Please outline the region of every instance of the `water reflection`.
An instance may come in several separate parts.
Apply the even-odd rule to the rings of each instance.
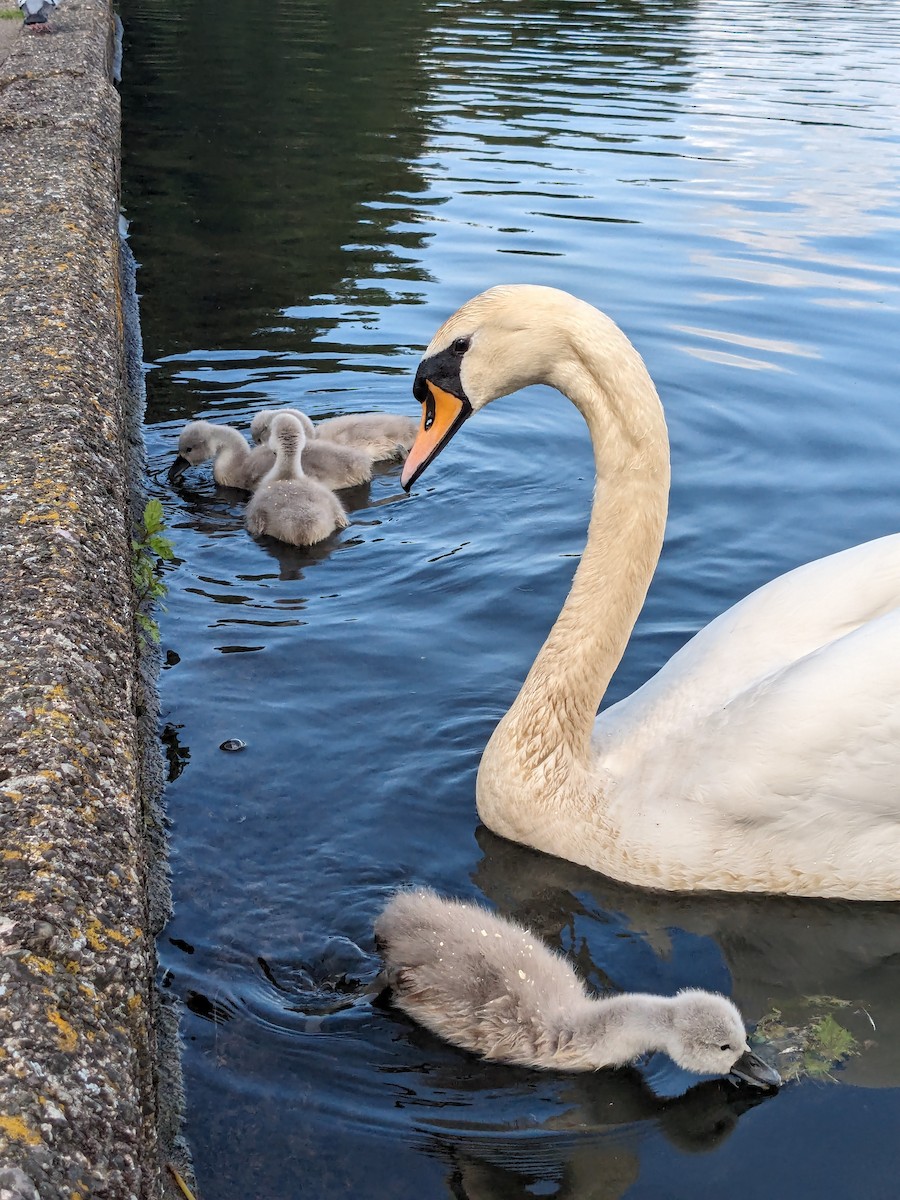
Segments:
[[[664,1100],[655,1095],[636,1071],[624,1070],[574,1078],[558,1097],[567,1108],[527,1131],[467,1128],[443,1135],[431,1134],[422,1147],[448,1164],[447,1191],[460,1200],[519,1200],[526,1195],[550,1195],[562,1200],[619,1200],[638,1179],[641,1165],[637,1126],[650,1121],[674,1148],[689,1154],[713,1151],[730,1138],[742,1114],[773,1097],[744,1092],[723,1081],[702,1082],[677,1099]],[[425,1126],[441,1124],[436,1119]]]

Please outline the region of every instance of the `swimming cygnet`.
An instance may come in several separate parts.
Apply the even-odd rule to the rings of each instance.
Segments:
[[[376,461],[402,458],[408,453],[415,439],[418,428],[418,419],[405,415],[374,412],[353,413],[326,419],[316,424],[316,437],[367,451]]]
[[[265,410],[255,415],[251,424],[251,435],[256,442],[268,444],[272,419],[280,413],[288,415],[300,422],[307,439],[302,458],[302,465],[304,474],[331,489],[340,489],[367,482],[372,479],[373,457],[364,451],[317,438],[314,424],[306,413],[293,409]]]
[[[274,466],[275,454],[268,446],[250,447],[239,431],[229,425],[220,426],[202,420],[192,422],[184,427],[179,438],[178,453],[167,474],[171,483],[178,479],[193,465],[197,465],[211,458],[214,460],[213,473],[217,484],[249,491],[256,488],[263,477]]]
[[[427,889],[397,892],[375,922],[376,941],[385,963],[384,980],[397,1007],[447,1041],[486,1058],[522,1066],[581,1071],[625,1065],[648,1051],[662,1050],[682,1068],[701,1074],[731,1075],[760,1087],[778,1087],[780,1076],[749,1050],[742,1016],[734,1004],[721,995],[690,988],[672,997],[635,993],[599,998],[591,996],[570,965],[524,927],[474,904],[445,898]]]
[[[268,442],[275,452],[275,463],[246,506],[245,517],[246,528],[254,535],[268,535],[293,545],[311,545],[324,539],[336,530],[348,526],[348,519],[339,501],[328,488],[303,474],[301,458],[306,438],[301,422],[289,414],[281,412],[272,420]]]
[[[378,462],[405,457],[415,439],[418,426],[416,419],[403,415],[386,413],[371,412],[348,414],[323,420],[313,425],[315,438],[364,452]],[[257,428],[262,432],[273,414],[269,411],[257,415],[251,428],[255,441],[264,441],[266,437],[257,435]],[[295,413],[299,410],[287,410]]]

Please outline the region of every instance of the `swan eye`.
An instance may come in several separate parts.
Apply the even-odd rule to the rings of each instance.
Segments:
[[[719,1046],[719,1049],[722,1051],[731,1050],[732,1048],[730,1044],[726,1043]]]
[[[453,353],[462,356],[469,348],[471,343],[471,339],[467,337],[459,337],[452,342],[450,348]]]

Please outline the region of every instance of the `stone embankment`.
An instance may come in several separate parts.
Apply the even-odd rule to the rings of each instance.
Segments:
[[[0,41],[0,707],[0,1200],[156,1200],[171,1186],[160,1162],[168,1156],[156,1044],[159,1017],[153,997],[154,934],[167,909],[160,831],[154,805],[159,766],[154,749],[155,692],[135,636],[129,544],[141,464],[139,338],[128,257],[119,237],[119,101],[111,73],[116,45],[110,0],[62,0],[49,35],[33,35],[14,22]]]

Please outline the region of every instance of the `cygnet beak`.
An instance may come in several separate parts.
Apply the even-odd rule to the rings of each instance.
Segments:
[[[188,459],[179,454],[173,462],[168,472],[168,479],[171,484],[181,478],[191,465]]]
[[[762,1060],[759,1056],[748,1050],[734,1063],[727,1078],[736,1084],[747,1083],[756,1088],[771,1089],[776,1089],[781,1086],[782,1080],[777,1071]]]

